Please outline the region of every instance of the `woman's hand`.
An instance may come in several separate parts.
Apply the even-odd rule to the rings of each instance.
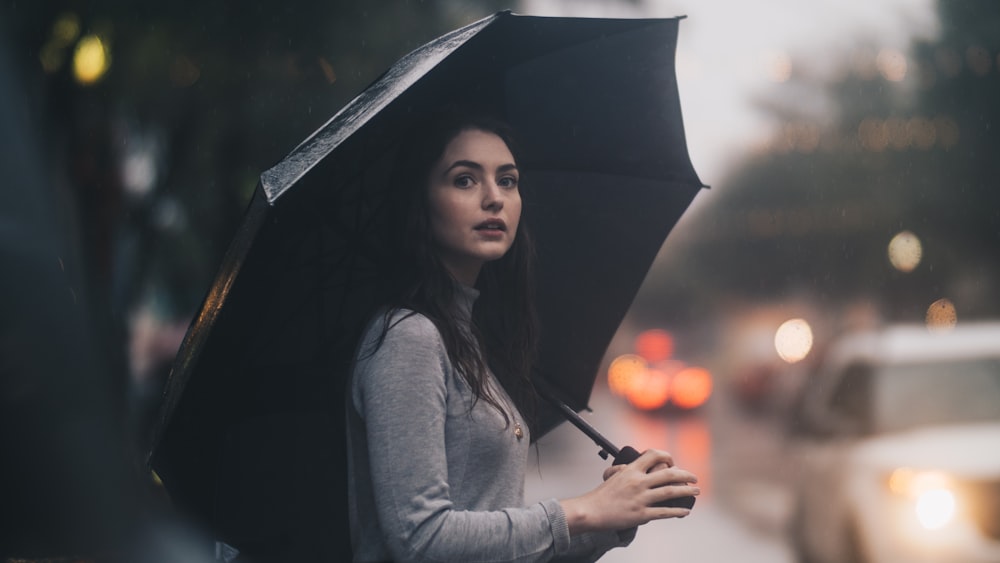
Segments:
[[[571,534],[601,530],[621,530],[641,525],[653,520],[687,516],[691,509],[675,507],[657,507],[652,505],[674,498],[699,494],[701,490],[691,484],[698,482],[696,476],[687,471],[675,467],[670,454],[657,450],[648,450],[630,464],[609,467],[604,473],[605,481],[594,490],[582,496],[561,501]]]

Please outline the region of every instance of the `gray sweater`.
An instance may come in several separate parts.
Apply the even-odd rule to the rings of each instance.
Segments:
[[[635,531],[569,535],[565,514],[555,498],[524,507],[524,483],[530,440],[519,413],[491,373],[489,381],[496,396],[510,407],[513,418],[508,426],[498,411],[483,400],[476,402],[463,377],[452,366],[437,328],[425,316],[400,311],[391,318],[390,328],[380,348],[374,348],[383,329],[384,315],[377,315],[364,334],[352,376],[348,422],[349,503],[352,544],[356,563],[381,561],[486,562],[594,561],[612,547],[629,544]],[[462,286],[459,297],[463,323],[468,325],[477,290]],[[524,428],[522,438],[515,435],[516,424]]]

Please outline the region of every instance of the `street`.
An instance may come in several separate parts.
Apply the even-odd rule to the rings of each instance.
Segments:
[[[687,563],[729,561],[783,563],[795,561],[783,535],[789,504],[789,495],[780,471],[780,435],[773,423],[741,414],[721,394],[715,397],[698,413],[671,416],[641,413],[599,385],[590,400],[594,413],[584,413],[584,417],[619,447],[630,445],[641,451],[653,447],[670,451],[678,465],[698,474],[702,491],[690,517],[654,522],[640,528],[636,538],[628,548],[613,550],[602,558],[601,562],[670,562]],[[597,455],[598,448],[579,430],[567,422],[542,439],[533,452],[537,463],[527,477],[526,494],[528,501],[549,497],[563,498],[580,494],[594,486],[608,463]]]

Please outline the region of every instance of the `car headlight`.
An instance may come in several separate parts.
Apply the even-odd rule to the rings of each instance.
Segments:
[[[917,471],[907,468],[901,468],[893,471],[888,480],[888,487],[890,491],[909,500],[917,520],[922,527],[927,530],[941,529],[953,521],[957,513],[957,501],[955,493],[956,486],[954,480],[946,474],[938,471]]]

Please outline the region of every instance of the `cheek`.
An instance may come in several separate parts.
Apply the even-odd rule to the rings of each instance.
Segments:
[[[460,218],[461,207],[454,201],[447,198],[432,196],[429,202],[429,211],[430,229],[435,238],[439,238],[456,228]]]

